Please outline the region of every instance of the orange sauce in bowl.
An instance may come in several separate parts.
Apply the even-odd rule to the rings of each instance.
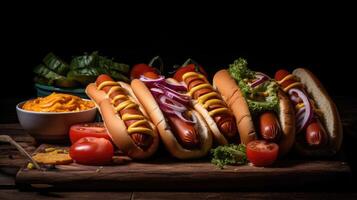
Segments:
[[[22,107],[22,109],[30,111],[43,112],[74,112],[79,111],[88,110],[94,107],[95,106],[93,102],[84,100],[82,98],[72,95],[60,93],[55,93],[55,92],[50,95],[45,97],[38,97],[38,98],[27,101]]]

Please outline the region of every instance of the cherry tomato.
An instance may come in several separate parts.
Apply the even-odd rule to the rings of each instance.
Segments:
[[[69,134],[70,138],[72,144],[84,137],[90,137],[105,138],[109,140],[111,140],[110,136],[107,131],[102,122],[97,122],[99,123],[84,123],[72,125],[70,128]]]
[[[188,64],[188,65],[180,67],[175,73],[173,78],[178,81],[180,82],[182,81],[182,77],[185,73],[190,72],[198,72],[202,74],[206,77],[207,77],[207,73],[206,72],[201,66],[197,66],[194,64]]]
[[[268,142],[263,140],[256,140],[249,142],[247,145],[247,157],[249,161],[253,163],[253,165],[261,167],[266,166],[273,164],[276,159],[277,159],[279,147],[277,144]]]
[[[84,137],[79,140],[71,146],[70,151],[70,157],[77,163],[87,165],[105,165],[110,163],[114,154],[114,149],[112,143],[108,140],[104,138],[88,137]]]
[[[135,79],[140,78],[140,76],[144,74],[146,72],[156,72],[156,69],[146,64],[135,64],[130,73],[130,76],[131,80]]]

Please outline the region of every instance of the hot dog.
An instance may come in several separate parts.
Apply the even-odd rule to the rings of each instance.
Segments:
[[[328,95],[326,91],[318,80],[309,70],[302,68],[297,68],[291,74],[286,70],[280,70],[276,72],[275,77],[276,81],[289,96],[291,101],[294,106],[296,113],[296,129],[297,134],[295,146],[298,153],[307,156],[330,156],[335,154],[340,148],[342,140],[342,127],[339,115],[336,106]]]
[[[230,142],[239,143],[239,137],[236,126],[234,116],[231,111],[223,100],[220,94],[216,91],[203,74],[195,71],[190,71],[186,69],[182,69],[186,71],[184,73],[176,72],[175,77],[177,81],[182,80],[186,87],[189,95],[192,97],[192,103],[197,111],[202,115],[209,126],[212,133],[216,142],[221,145],[227,144]]]
[[[122,82],[115,82],[109,75],[101,75],[97,77],[96,82],[88,85],[86,89],[87,94],[96,104],[100,111],[106,127],[113,141],[117,147],[129,156],[135,159],[143,159],[152,155],[158,147],[159,140],[156,128],[148,118],[145,112],[137,102],[136,98],[131,90],[130,85]]]
[[[228,70],[220,70],[214,75],[213,82],[214,86],[222,96],[224,100],[231,109],[235,117],[237,126],[242,143],[247,144],[254,140],[261,139],[279,144],[279,155],[282,156],[289,152],[294,143],[295,135],[295,121],[293,108],[284,92],[280,90],[277,84],[265,74],[248,69],[245,59],[239,59],[230,65]]]
[[[143,73],[140,79],[134,79],[131,83],[133,91],[157,127],[161,138],[165,146],[172,155],[180,159],[188,159],[201,157],[206,155],[211,147],[212,143],[212,137],[206,124],[201,115],[189,106],[189,96],[188,96],[177,91],[185,89],[183,85],[171,82],[162,76],[160,76],[154,72]]]
[[[262,113],[259,117],[259,123],[258,125],[260,129],[260,133],[262,138],[268,141],[277,142],[281,134],[281,130],[280,125],[275,113],[273,112],[268,112],[270,111]]]

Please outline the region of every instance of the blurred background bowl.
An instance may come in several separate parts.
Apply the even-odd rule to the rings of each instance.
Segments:
[[[91,122],[95,121],[97,110],[97,108],[95,107],[88,110],[71,112],[43,112],[29,111],[22,109],[23,104],[27,101],[24,101],[16,105],[17,116],[20,123],[24,130],[25,130],[39,142],[58,143],[68,142],[68,134],[70,126],[77,123],[82,123]]]
[[[86,95],[85,90],[84,88],[63,88],[51,86],[40,84],[36,83],[35,86],[37,92],[37,96],[40,97],[47,96],[54,92],[59,93],[63,93],[75,95],[85,99],[89,99],[90,98]]]

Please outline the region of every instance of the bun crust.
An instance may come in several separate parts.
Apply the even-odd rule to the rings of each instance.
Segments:
[[[236,82],[230,75],[227,70],[219,70],[214,76],[213,81],[213,85],[221,95],[223,99],[227,104],[232,111],[235,117],[238,130],[240,135],[241,143],[246,144],[252,141],[257,139],[256,133],[251,115],[246,101],[241,91]]]
[[[302,83],[306,86],[305,88],[309,95],[315,102],[318,108],[322,111],[323,115],[320,119],[326,130],[329,137],[328,145],[324,148],[320,149],[312,149],[302,142],[298,141],[295,144],[295,148],[299,154],[306,156],[331,156],[337,153],[341,147],[343,136],[342,125],[338,111],[336,106],[321,83],[312,72],[304,68],[298,68],[293,71],[293,74],[299,78]]]

